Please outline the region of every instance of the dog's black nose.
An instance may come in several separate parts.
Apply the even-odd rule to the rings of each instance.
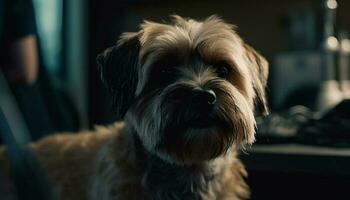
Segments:
[[[196,102],[203,104],[210,105],[214,105],[216,102],[216,95],[214,91],[212,90],[206,90],[196,89],[193,94]]]

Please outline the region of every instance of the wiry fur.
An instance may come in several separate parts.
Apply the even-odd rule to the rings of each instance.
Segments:
[[[201,22],[174,16],[171,24],[163,24],[147,21],[142,24],[139,33],[125,33],[115,46],[108,49],[97,58],[103,81],[114,95],[117,107],[117,114],[125,120],[104,128],[99,128],[94,133],[67,134],[49,137],[33,145],[33,149],[54,183],[61,199],[104,199],[108,200],[131,199],[159,200],[176,199],[209,199],[232,200],[245,199],[250,195],[244,180],[246,173],[242,164],[236,157],[236,148],[254,143],[255,125],[254,113],[256,104],[262,114],[268,113],[265,96],[265,89],[268,72],[268,65],[265,59],[243,41],[235,32],[235,27],[213,16]],[[209,110],[202,108],[203,99],[194,98],[197,91],[210,91],[216,95],[215,106]],[[0,156],[1,166],[6,166],[4,150]],[[224,76],[219,71],[225,65],[226,72]],[[11,171],[7,166],[7,175]]]

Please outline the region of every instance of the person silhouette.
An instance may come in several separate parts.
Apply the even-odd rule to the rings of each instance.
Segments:
[[[30,85],[35,83],[38,72],[38,51],[36,39],[36,24],[33,3],[31,0],[0,0],[1,9],[0,14],[0,68],[4,73],[9,83],[14,85],[23,84]]]

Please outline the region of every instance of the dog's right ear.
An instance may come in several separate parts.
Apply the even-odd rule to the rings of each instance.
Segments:
[[[129,108],[134,99],[135,95],[136,88],[138,80],[139,55],[140,45],[138,34],[134,33],[130,33],[128,34],[124,34],[118,42],[118,44],[107,49],[102,53],[97,56],[97,62],[98,70],[100,73],[102,81],[111,93],[113,97],[113,103],[115,103],[117,111],[117,117],[122,119]]]

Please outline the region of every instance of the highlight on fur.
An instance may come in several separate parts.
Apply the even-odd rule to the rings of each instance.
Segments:
[[[237,148],[254,143],[255,137],[255,121],[254,114],[256,110],[263,114],[267,114],[268,110],[265,92],[268,74],[268,63],[260,54],[242,40],[235,31],[236,27],[215,16],[211,16],[203,21],[197,21],[172,15],[172,21],[168,24],[145,21],[138,32],[123,34],[117,44],[106,50],[97,57],[98,67],[103,81],[114,97],[118,116],[124,120],[108,127],[100,128],[88,133],[68,134],[49,137],[31,146],[54,182],[61,199],[163,199],[246,199],[249,195],[249,190],[244,180],[247,175],[243,165],[236,157]]]

